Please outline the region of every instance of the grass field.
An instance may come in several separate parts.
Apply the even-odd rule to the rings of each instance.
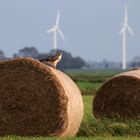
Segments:
[[[57,138],[37,137],[23,137],[11,136],[0,138],[0,140],[62,140],[87,140],[135,140],[140,140],[140,120],[128,120],[124,122],[125,121],[117,120],[110,120],[108,119],[96,120],[93,115],[92,110],[92,106],[93,98],[96,93],[96,92],[103,83],[104,81],[113,76],[116,74],[120,73],[120,71],[70,71],[72,72],[67,72],[67,73],[75,82],[81,90],[83,95],[84,107],[84,117],[80,127],[80,129],[77,135],[77,137],[71,138]]]
[[[45,137],[19,137],[13,136],[10,136],[6,137],[0,138],[0,140],[140,140],[140,138],[136,137],[108,137],[110,136],[106,137],[80,137],[66,138],[51,138],[47,137],[49,138]]]
[[[105,81],[115,75],[123,71],[117,70],[93,70],[95,71],[91,70],[86,71],[88,70],[75,70],[77,71],[71,70],[73,71],[66,71],[67,74],[73,79],[80,89],[82,93],[82,95],[95,95],[95,94],[99,88],[103,83]]]
[[[110,136],[106,137],[80,137],[66,138],[56,138],[42,137],[19,137],[13,136],[10,136],[6,137],[0,138],[0,140],[140,140],[140,138],[136,137],[108,137]]]
[[[86,82],[87,81],[76,81],[77,86],[79,87],[82,93],[82,95],[95,95],[95,94],[100,87],[101,87],[102,83]]]
[[[95,71],[91,70],[74,70],[76,71],[72,70],[74,71],[66,71],[67,74],[75,81],[81,81],[88,82],[101,83],[113,76],[117,74],[123,72],[120,70],[93,70]]]
[[[132,136],[139,136],[140,138],[140,120],[127,120],[125,121],[112,119],[112,120],[105,118],[101,120],[96,120],[93,115],[92,110],[92,108],[93,96],[87,95],[89,96],[83,96],[84,106],[84,117],[79,131],[78,136],[84,136],[88,137],[95,136],[93,137],[100,136],[104,137],[109,136],[127,136],[125,137]]]

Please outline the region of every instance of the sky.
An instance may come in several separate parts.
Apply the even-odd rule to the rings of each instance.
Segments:
[[[136,56],[140,56],[140,7],[140,0],[0,0],[0,49],[3,50],[7,57],[11,57],[13,53],[17,53],[20,48],[34,46],[41,52],[49,52],[52,48],[52,35],[45,32],[55,24],[55,22],[58,8],[60,11],[60,28],[63,32],[67,41],[63,42],[59,36],[58,38],[58,48],[70,52],[74,56],[79,56],[88,61],[101,61],[105,59],[109,61],[121,62],[121,37],[119,34],[123,20],[124,14],[124,6],[126,2],[128,8],[128,12],[129,24],[133,30],[136,36],[132,37],[128,32],[127,37],[127,57],[128,61],[132,60]]]

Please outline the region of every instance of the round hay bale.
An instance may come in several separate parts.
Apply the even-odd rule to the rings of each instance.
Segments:
[[[83,102],[81,96],[81,94],[79,90],[72,80],[66,75],[60,71],[52,68],[41,63],[40,62],[30,58],[18,58],[13,60],[5,61],[1,61],[0,64],[0,136],[10,135],[29,136],[61,136],[59,137],[68,136],[72,136],[76,135],[80,125],[83,115]]]
[[[118,118],[125,119],[136,118],[140,117],[140,69],[136,69],[138,70],[134,70],[127,72],[122,73],[116,76],[105,82],[102,86],[98,91],[93,101],[93,113],[96,118],[101,118],[105,117],[110,118]]]

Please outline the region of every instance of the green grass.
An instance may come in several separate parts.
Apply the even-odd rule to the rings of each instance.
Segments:
[[[84,120],[85,120],[87,115],[91,117],[92,118],[93,117],[92,112],[92,108],[93,96],[87,95],[89,96],[83,96],[84,108]]]
[[[103,75],[101,76],[106,75],[114,75],[119,73],[123,71],[121,70],[69,70],[65,71],[67,74],[75,76],[80,75],[85,76],[86,75],[91,76],[95,76],[98,75],[96,76]]]
[[[82,81],[77,81],[76,83],[77,85],[80,89],[82,93],[82,95],[95,95],[95,94],[100,87],[101,87],[102,83],[86,82]]]
[[[107,70],[93,70],[95,71],[87,70],[89,71],[81,70],[74,70],[70,71],[66,71],[67,74],[73,79],[80,89],[82,93],[82,95],[95,95],[95,94],[104,81],[105,81],[117,74],[121,72],[122,71],[117,70],[119,71]]]
[[[115,75],[123,71],[117,70],[72,70],[70,71],[66,71],[66,72],[74,81],[91,82],[97,83],[101,83]]]
[[[23,137],[11,136],[7,136],[9,137],[4,137],[2,138],[1,136],[0,140],[139,140],[139,138],[137,137],[80,137],[66,138],[57,138],[43,137]]]
[[[140,119],[138,120],[127,120],[125,121],[113,119],[109,119],[105,118],[101,120],[102,119],[95,119],[92,112],[92,108],[93,96],[83,96],[84,106],[84,117],[79,131],[78,136],[84,136],[88,137],[95,136],[93,137],[100,136],[127,136],[139,136],[140,138]]]
[[[6,137],[0,138],[0,140],[139,140],[139,138],[137,137],[86,137],[88,138],[84,137],[80,137],[66,138],[51,138],[47,137],[49,138],[45,137],[23,137],[9,136],[10,137]]]

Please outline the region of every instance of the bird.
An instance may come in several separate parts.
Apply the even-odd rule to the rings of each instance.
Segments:
[[[135,67],[130,70],[140,70],[140,67]]]
[[[39,61],[55,69],[56,69],[57,64],[59,63],[62,57],[62,52],[58,51],[57,51],[55,55],[51,56],[49,56],[45,59],[40,59]]]

